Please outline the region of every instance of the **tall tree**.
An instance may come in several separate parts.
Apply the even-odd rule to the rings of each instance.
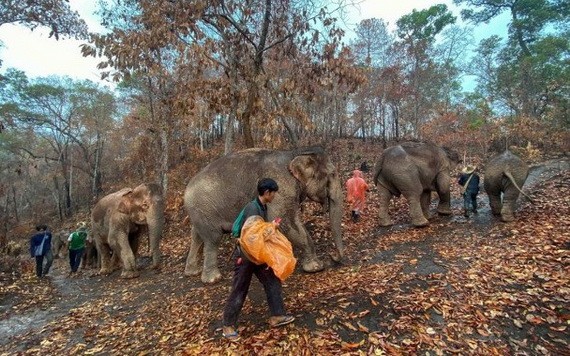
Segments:
[[[255,133],[264,138],[263,127],[275,127],[276,120],[281,120],[292,134],[293,128],[288,118],[302,120],[303,116],[298,114],[299,106],[287,105],[283,100],[287,95],[283,91],[293,89],[298,92],[306,92],[306,77],[315,71],[320,70],[342,53],[340,39],[344,32],[337,27],[330,13],[337,9],[327,10],[321,1],[313,2],[277,0],[187,2],[162,0],[154,2],[123,1],[122,4],[133,4],[132,11],[127,14],[129,27],[110,26],[110,33],[94,37],[94,47],[84,47],[85,55],[99,53],[108,58],[102,66],[109,66],[123,73],[143,70],[147,73],[152,73],[147,59],[151,54],[161,50],[170,56],[170,60],[161,62],[171,64],[160,73],[195,72],[201,86],[195,85],[196,81],[182,83],[174,80],[175,92],[186,93],[186,97],[175,97],[172,107],[185,110],[172,115],[178,117],[188,117],[196,101],[207,103],[212,110],[211,115],[228,115],[226,137],[230,137],[234,128],[232,119],[237,119],[241,125],[246,146],[255,146]],[[277,78],[269,69],[284,68],[268,63],[302,61],[295,71],[285,74],[291,79]],[[231,144],[226,143],[226,151],[231,150]],[[340,7],[349,0],[342,0]],[[188,90],[179,90],[183,86]]]
[[[11,23],[14,24],[20,24],[33,30],[39,27],[46,27],[50,29],[49,37],[54,36],[57,40],[61,36],[67,36],[79,39],[86,39],[88,32],[87,26],[83,19],[81,19],[77,11],[72,11],[67,0],[29,0],[25,1],[17,0],[5,0],[0,3],[0,26]]]
[[[374,18],[361,21],[355,30],[357,37],[351,45],[359,66],[361,66],[367,78],[367,82],[361,86],[355,97],[357,108],[355,112],[355,119],[360,123],[354,128],[361,131],[362,137],[366,138],[366,127],[370,125],[370,132],[377,132],[378,127],[380,129],[382,138],[386,141],[386,116],[388,112],[386,98],[386,84],[381,78],[381,70],[388,67],[393,64],[394,57],[391,48],[393,45],[393,36],[388,30],[386,25],[383,20]]]
[[[49,37],[70,37],[78,39],[87,39],[88,35],[88,29],[85,22],[76,11],[72,11],[67,0],[30,0],[26,1],[16,0],[5,0],[0,3],[0,26],[7,24],[17,24],[25,26],[33,30],[39,27],[46,27],[50,29]],[[13,123],[0,118],[0,133]],[[2,83],[2,78],[0,75],[0,86]],[[0,58],[0,68],[2,64],[2,60]]]
[[[406,52],[411,60],[408,64],[407,73],[411,95],[408,99],[408,114],[412,130],[411,135],[417,135],[421,121],[429,118],[432,113],[435,104],[441,101],[440,82],[440,70],[431,56],[436,37],[445,27],[454,23],[456,19],[444,4],[440,4],[421,11],[414,10],[409,14],[402,16],[397,22],[397,35],[400,39],[399,44]]]
[[[509,29],[507,42],[499,58],[501,62],[497,72],[503,80],[499,80],[499,92],[508,93],[503,99],[515,114],[537,118],[544,115],[551,104],[558,102],[567,102],[568,91],[567,86],[562,83],[568,79],[567,74],[569,48],[568,41],[570,18],[570,5],[565,0],[539,0],[531,1],[509,0],[453,0],[458,5],[464,4],[469,7],[461,11],[463,18],[477,24],[486,23],[506,11],[510,16]]]
[[[36,161],[43,161],[47,165],[56,164],[59,168],[51,172],[57,201],[61,202],[60,207],[62,214],[69,217],[74,206],[72,192],[74,188],[73,183],[78,171],[86,173],[95,194],[100,191],[100,167],[97,162],[104,134],[110,130],[115,106],[113,96],[105,90],[88,81],[77,82],[68,78],[52,77],[30,80],[21,72],[9,68],[5,77],[7,83],[0,98],[0,112],[3,116],[12,118],[20,133],[6,148],[24,155]],[[80,195],[89,197],[89,193]]]

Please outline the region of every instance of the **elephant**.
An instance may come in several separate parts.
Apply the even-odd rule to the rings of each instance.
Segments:
[[[380,226],[389,226],[393,224],[389,214],[388,209],[391,198],[402,194],[408,199],[412,225],[417,227],[428,226],[429,208],[431,200],[431,192],[436,191],[439,197],[438,213],[442,215],[451,215],[450,200],[450,194],[451,172],[461,161],[458,153],[450,149],[437,146],[430,143],[405,142],[397,146],[386,148],[375,165],[374,182],[377,186],[380,199],[379,212]]]
[[[160,264],[160,254],[159,243],[161,239],[164,222],[164,204],[161,187],[157,184],[151,183],[144,183],[134,188],[125,188],[100,199],[93,208],[91,215],[91,230],[101,265],[99,274],[104,275],[110,274],[115,266],[115,263],[120,261],[122,265],[121,278],[133,278],[139,275],[136,266],[136,258],[141,234],[148,231],[150,248],[152,255],[152,269],[158,269]]]
[[[207,284],[217,282],[221,277],[217,264],[217,253],[223,234],[231,232],[233,222],[244,205],[257,196],[256,187],[258,180],[265,177],[274,179],[278,183],[279,189],[275,199],[268,206],[268,219],[281,218],[280,229],[295,247],[303,250],[302,268],[306,272],[317,272],[324,269],[324,263],[317,258],[314,244],[301,220],[300,213],[300,205],[306,198],[319,203],[329,214],[331,231],[336,249],[330,256],[334,261],[339,262],[343,255],[341,228],[344,195],[342,191],[339,173],[321,146],[286,150],[249,149],[229,154],[213,161],[190,180],[185,190],[184,203],[192,225],[191,232],[191,243],[185,266],[185,274],[189,276],[201,274],[201,281]],[[203,269],[199,260],[203,257]]]
[[[92,238],[91,232],[88,232],[88,236],[85,244],[85,248],[81,263],[82,269],[89,268],[100,268],[100,263],[95,243]]]
[[[51,247],[54,258],[62,258],[67,255],[68,251],[68,240],[71,230],[65,229],[53,234],[51,243]]]
[[[493,215],[501,217],[501,221],[506,222],[514,221],[514,213],[516,209],[516,202],[520,193],[526,196],[532,203],[532,201],[521,189],[527,178],[529,170],[528,165],[520,158],[508,150],[490,159],[485,166],[484,175],[484,187],[489,199],[490,206]]]

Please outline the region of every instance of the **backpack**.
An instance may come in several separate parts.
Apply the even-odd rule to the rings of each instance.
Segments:
[[[40,244],[36,246],[34,252],[34,256],[43,256],[44,254],[43,249],[44,251],[44,244],[47,239],[48,236],[47,233],[44,233],[44,235]]]
[[[232,227],[231,235],[236,238],[239,238],[241,234],[241,229],[244,223],[245,207],[240,211],[240,212],[233,224]],[[253,201],[259,206],[257,202],[257,198]]]

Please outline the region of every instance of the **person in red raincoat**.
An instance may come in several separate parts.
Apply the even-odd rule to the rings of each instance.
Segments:
[[[359,220],[361,212],[362,212],[365,206],[365,194],[368,189],[368,185],[364,180],[362,171],[357,169],[353,171],[353,176],[346,183],[347,195],[347,199],[351,206],[351,217],[353,222],[357,222]]]

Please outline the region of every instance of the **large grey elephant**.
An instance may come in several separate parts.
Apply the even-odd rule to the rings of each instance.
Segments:
[[[162,236],[164,221],[164,205],[161,187],[156,184],[142,184],[133,189],[126,188],[103,197],[95,206],[92,211],[91,218],[92,233],[100,260],[101,265],[100,274],[108,274],[112,272],[114,266],[111,262],[111,256],[117,263],[120,259],[123,268],[121,276],[125,278],[137,277],[139,274],[136,268],[136,258],[141,234],[148,231],[150,249],[152,253],[152,268],[158,268],[160,263],[160,254],[159,243]]]
[[[268,205],[268,218],[282,217],[281,230],[294,246],[303,250],[302,269],[308,272],[316,272],[323,269],[324,265],[316,255],[314,244],[308,234],[300,217],[300,205],[306,198],[319,203],[329,209],[331,230],[337,250],[330,255],[336,262],[342,258],[343,246],[341,232],[341,224],[343,213],[343,194],[337,170],[321,147],[284,151],[260,149],[249,149],[224,156],[212,162],[188,182],[184,198],[185,206],[191,221],[191,244],[186,263],[185,275],[196,275],[201,273],[201,280],[205,283],[214,283],[222,277],[217,265],[218,246],[224,233],[230,233],[234,221],[242,208],[257,195],[256,188],[258,180],[265,177],[272,178],[279,184],[279,190],[273,202]],[[200,263],[202,253],[204,258],[203,269]]]
[[[527,195],[521,190],[527,178],[529,169],[527,164],[517,156],[508,150],[505,151],[489,160],[485,167],[484,176],[484,187],[488,196],[492,213],[496,216],[501,216],[502,222],[509,222],[514,220],[514,213],[516,209],[516,202],[520,193]],[[528,200],[532,200],[527,196]]]
[[[431,200],[431,192],[436,191],[439,197],[438,213],[444,215],[451,215],[450,194],[451,172],[460,161],[459,155],[454,151],[428,143],[407,142],[385,149],[375,166],[374,182],[377,186],[380,199],[379,212],[380,226],[386,226],[393,225],[388,210],[389,204],[392,196],[399,196],[403,194],[409,202],[409,208],[413,226],[419,227],[429,225],[429,207]]]

